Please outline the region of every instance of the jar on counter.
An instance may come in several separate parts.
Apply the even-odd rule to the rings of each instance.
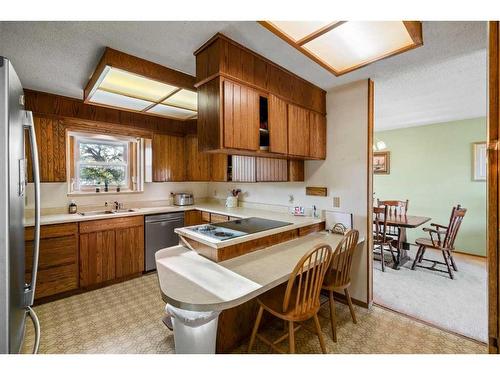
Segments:
[[[74,200],[72,200],[69,205],[68,210],[69,214],[76,214],[77,212],[77,205]]]

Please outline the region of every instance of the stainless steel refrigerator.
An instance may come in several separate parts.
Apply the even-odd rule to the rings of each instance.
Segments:
[[[29,316],[35,325],[35,340],[33,352],[37,353],[40,336],[40,328],[37,317],[31,307],[33,303],[38,267],[40,220],[40,206],[38,160],[32,113],[24,110],[24,95],[21,83],[12,65],[9,60],[0,56],[0,353],[19,353],[22,347],[24,338],[26,321]],[[33,250],[31,281],[25,282],[24,215],[24,207],[26,180],[25,134],[27,134],[31,151],[35,197],[35,234]]]

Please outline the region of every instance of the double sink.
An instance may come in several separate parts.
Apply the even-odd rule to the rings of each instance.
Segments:
[[[119,209],[117,210],[108,210],[96,211],[78,212],[79,215],[84,216],[96,216],[107,215],[111,215],[119,213],[135,212],[138,210],[134,209]]]

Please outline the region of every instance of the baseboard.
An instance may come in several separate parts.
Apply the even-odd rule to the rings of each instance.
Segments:
[[[344,304],[347,305],[347,301],[344,294],[337,292],[334,291],[334,296],[335,300]],[[369,308],[369,306],[366,302],[358,300],[358,299],[351,297],[351,300],[353,304],[367,309]]]

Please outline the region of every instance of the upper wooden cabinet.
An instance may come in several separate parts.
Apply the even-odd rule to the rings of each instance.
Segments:
[[[318,138],[321,134],[315,126],[314,144],[310,145],[309,122],[312,113],[314,123],[325,123],[325,91],[317,87],[220,34],[216,35],[196,52],[198,100],[198,135],[200,151],[251,156],[283,158],[318,159],[324,158],[323,147],[326,151],[326,139]],[[324,143],[319,148],[315,143],[320,141]],[[310,153],[311,146],[315,151]]]
[[[255,91],[243,85],[237,84],[224,79],[223,86],[223,135],[225,148],[255,151],[259,150],[259,94]]]
[[[326,118],[313,111],[309,111],[309,156],[320,159],[326,159]]]
[[[185,164],[186,168],[186,177],[187,181],[210,181],[211,173],[211,155],[206,153],[199,152],[198,147],[198,138],[194,136],[185,136],[185,146],[186,160]]]
[[[276,96],[271,94],[268,100],[268,123],[270,142],[269,149],[271,153],[288,154],[288,116],[287,103],[283,100]]]
[[[153,182],[180,181],[186,181],[185,138],[181,137],[159,134],[154,134],[152,145],[153,167]]]
[[[310,116],[309,111],[301,107],[290,104],[288,106],[288,153],[293,156],[306,157],[310,157]]]

